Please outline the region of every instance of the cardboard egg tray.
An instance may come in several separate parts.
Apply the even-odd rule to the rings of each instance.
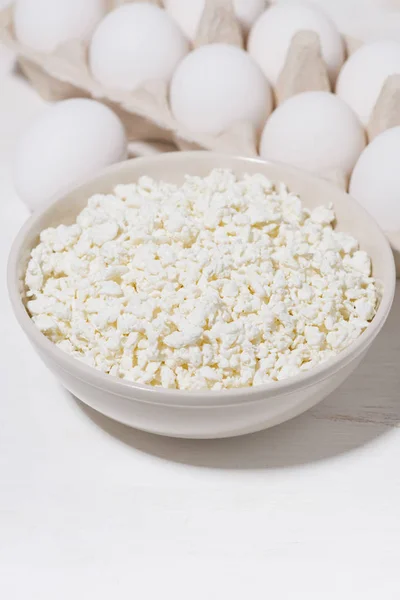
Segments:
[[[92,78],[88,65],[88,44],[78,40],[70,40],[51,54],[40,53],[20,44],[15,38],[13,24],[13,10],[10,6],[0,12],[0,40],[16,53],[20,68],[40,95],[48,101],[57,101],[73,97],[91,97],[101,101],[111,107],[123,121],[129,142],[151,140],[171,143],[182,149],[205,149],[253,157],[257,155],[258,135],[250,122],[237,122],[228,130],[216,136],[196,133],[187,130],[175,120],[169,106],[167,85],[160,81],[150,81],[135,91],[123,91],[104,87]],[[276,105],[295,94],[310,90],[332,91],[326,67],[322,57],[318,35],[310,31],[300,31],[294,36],[283,68],[274,91]],[[222,42],[244,47],[244,40],[240,26],[235,17],[231,0],[205,0],[205,6],[194,43],[195,47],[210,43]],[[400,75],[392,75],[386,81],[373,112],[367,131],[369,140],[390,127],[400,125]],[[400,232],[387,235],[394,249],[398,272],[400,275]],[[344,173],[336,171],[323,175],[344,189],[349,185]],[[361,45],[357,40],[345,38],[347,51],[349,55]],[[108,0],[108,11],[124,3],[124,0]],[[161,0],[147,0],[162,5]]]

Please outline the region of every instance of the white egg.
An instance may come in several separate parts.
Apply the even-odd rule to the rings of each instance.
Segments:
[[[348,177],[366,143],[364,130],[352,110],[341,100],[331,93],[314,91],[298,94],[287,100],[276,109],[266,123],[261,140],[260,153],[263,158],[292,165],[320,175],[327,175],[336,171]]]
[[[34,211],[45,202],[68,186],[106,166],[125,158],[127,151],[127,144],[122,123],[112,110],[100,103],[90,99],[69,99],[53,105],[37,118],[26,131],[17,145],[14,164],[14,181],[15,187],[22,200]]]
[[[16,0],[14,8],[14,27],[17,40],[21,43],[39,52],[50,53],[63,43],[71,39],[80,39],[85,40],[89,39],[95,27],[104,15],[106,11],[106,0]]]
[[[256,60],[271,83],[275,86],[279,76],[284,66],[287,55],[293,36],[298,32],[304,30],[313,31],[319,34],[322,53],[332,84],[336,79],[337,75],[344,60],[344,48],[342,39],[333,22],[317,7],[310,3],[293,1],[273,6],[265,11],[257,20],[250,32],[248,44],[248,52]]]
[[[195,40],[197,31],[205,5],[205,0],[164,0],[164,4],[166,9],[179,25],[184,33],[191,41]],[[248,32],[254,22],[263,11],[267,4],[267,0],[233,0],[233,6],[235,14],[245,34]]]
[[[217,134],[227,129],[238,121],[250,121],[259,131],[272,109],[272,92],[268,82],[258,66],[246,52],[237,47],[226,44],[211,44],[200,47],[189,54],[180,64],[176,70],[171,83],[170,100],[172,111],[177,121],[191,131],[199,133]]]
[[[390,75],[400,73],[400,43],[395,41],[378,41],[361,47],[349,58],[343,67],[338,78],[336,92],[356,113],[365,126],[369,123],[374,108],[386,80]]]
[[[400,126],[386,131],[375,138],[361,154],[352,174],[349,191],[352,196],[361,203],[376,220],[385,231],[392,232],[400,232],[400,170],[399,166],[400,148]]]
[[[383,15],[388,12],[390,0],[313,0],[313,3],[317,4],[332,20],[341,33],[352,37],[356,39],[364,40],[364,33],[366,29],[370,27]]]
[[[150,3],[139,2],[124,5],[109,13],[101,22],[94,33],[90,48],[90,66],[93,76],[106,87],[130,90],[136,89],[142,84],[148,81],[157,80],[169,81],[179,61],[185,56],[189,49],[188,42],[178,26],[166,11]]]

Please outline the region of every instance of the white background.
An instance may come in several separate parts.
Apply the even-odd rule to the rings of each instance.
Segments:
[[[196,442],[158,438],[119,425],[87,409],[59,386],[35,355],[13,318],[4,281],[9,244],[28,214],[12,188],[10,166],[15,139],[44,104],[19,76],[12,72],[12,57],[0,50],[0,366],[1,375],[0,416],[0,596],[1,600],[142,599],[173,598],[179,600],[247,599],[298,600],[363,599],[398,600],[400,596],[400,287],[389,322],[360,369],[342,388],[309,413],[270,431],[231,440]]]

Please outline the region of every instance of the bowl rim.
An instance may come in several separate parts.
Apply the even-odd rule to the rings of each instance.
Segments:
[[[204,407],[208,406],[219,407],[263,400],[269,397],[284,396],[316,385],[331,377],[357,357],[365,352],[385,323],[394,298],[396,282],[394,258],[390,245],[383,232],[372,216],[353,198],[345,191],[340,190],[333,184],[301,170],[278,162],[208,151],[177,152],[134,158],[114,164],[74,183],[55,195],[29,217],[19,230],[12,244],[7,264],[7,282],[10,301],[17,321],[41,357],[44,355],[66,373],[98,389],[130,400],[166,406]],[[192,161],[206,156],[217,161],[229,158],[243,164],[253,163],[281,168],[310,183],[317,182],[346,196],[348,202],[356,203],[358,209],[366,215],[379,240],[380,251],[391,272],[389,284],[385,285],[376,315],[365,331],[349,346],[335,356],[304,372],[280,381],[241,388],[225,389],[220,391],[206,390],[190,390],[170,389],[142,384],[114,377],[97,370],[62,351],[35,326],[25,307],[20,292],[20,280],[18,274],[18,261],[20,252],[27,234],[38,229],[36,225],[51,207],[79,188],[102,176],[112,175],[133,162],[145,169],[148,164],[162,160],[166,162],[184,160],[186,156]]]

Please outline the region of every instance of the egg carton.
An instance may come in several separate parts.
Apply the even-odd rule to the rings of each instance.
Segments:
[[[196,149],[200,148],[257,157],[258,136],[253,125],[247,122],[239,122],[219,135],[198,134],[187,130],[174,119],[169,106],[167,85],[160,81],[150,81],[133,92],[106,88],[92,78],[88,65],[88,45],[78,40],[71,40],[49,55],[37,52],[17,42],[13,28],[13,9],[9,6],[0,13],[0,40],[15,52],[21,69],[34,87],[45,100],[54,101],[80,96],[92,97],[109,105],[120,117],[124,123],[129,141],[152,140],[174,143],[181,149]],[[284,67],[277,82],[275,93],[277,105],[296,93],[313,90],[332,91],[326,67],[322,57],[318,35],[310,31],[300,31],[293,38]],[[194,43],[195,47],[216,42],[224,42],[244,47],[244,40],[240,26],[234,15],[232,0],[205,0],[205,6]],[[387,81],[376,107],[368,129],[370,139],[385,129],[400,123],[400,88],[398,76],[394,76]],[[347,184],[346,179],[340,172],[325,174],[344,188]],[[108,11],[122,4],[125,0],[108,0]],[[360,45],[357,41],[347,38],[347,47],[351,52]],[[161,0],[146,0],[161,5]]]
[[[37,52],[19,43],[15,37],[13,25],[13,11],[11,6],[0,12],[0,40],[16,53],[20,68],[41,96],[48,101],[57,101],[73,97],[91,97],[101,101],[111,107],[123,121],[129,141],[144,140],[161,140],[167,142],[173,142],[180,148],[200,148],[257,156],[256,136],[251,125],[247,123],[238,123],[229,131],[217,136],[197,134],[188,131],[174,120],[168,101],[168,86],[162,81],[149,81],[139,89],[132,92],[106,88],[93,79],[88,66],[88,45],[79,40],[71,40],[62,45],[50,54]],[[238,45],[243,43],[239,24],[236,20],[230,2],[225,0],[207,0],[195,45],[221,41]],[[118,0],[108,0],[109,11],[124,2]]]
[[[258,133],[250,122],[237,122],[228,130],[218,135],[206,135],[189,131],[175,120],[169,106],[168,86],[162,81],[150,81],[135,91],[123,91],[104,87],[92,77],[88,64],[88,44],[78,40],[70,40],[50,54],[37,52],[19,43],[15,37],[13,23],[13,11],[11,5],[0,12],[0,40],[16,54],[20,68],[36,90],[47,101],[57,101],[73,97],[92,97],[110,106],[123,121],[129,142],[154,141],[175,145],[180,149],[204,149],[253,157],[258,155]],[[318,34],[311,31],[299,31],[293,38],[281,73],[274,91],[276,106],[295,94],[307,91],[332,91],[326,66],[323,60]],[[205,0],[205,6],[193,47],[211,43],[221,42],[243,47],[245,42],[240,25],[235,17],[232,0]],[[400,125],[400,75],[393,75],[387,79],[374,109],[367,131],[369,140],[390,127]],[[327,178],[343,189],[347,189],[348,183],[347,177],[340,170],[323,174]],[[387,234],[394,250],[400,275],[400,233]],[[345,36],[347,54],[353,53],[362,43],[357,40]],[[124,0],[107,0],[107,9],[111,10],[124,3]],[[161,0],[146,0],[155,4],[162,5]]]
[[[16,53],[21,70],[44,99],[54,101],[79,96],[93,97],[109,105],[120,117],[124,123],[129,141],[146,140],[160,140],[175,144],[182,149],[196,149],[200,148],[257,157],[257,133],[251,123],[239,122],[219,135],[204,135],[189,131],[176,122],[169,107],[167,85],[159,81],[149,81],[139,89],[131,92],[106,88],[93,79],[89,70],[87,57],[88,45],[78,40],[70,40],[49,55],[37,52],[18,43],[14,35],[12,6],[0,12],[0,39]],[[299,32],[294,39],[276,89],[277,103],[296,93],[309,90],[330,90],[328,76],[321,55],[318,37],[313,32]],[[214,42],[224,42],[243,47],[244,41],[240,26],[235,17],[231,0],[206,0],[194,45],[195,47]],[[123,0],[108,0],[109,11],[123,3]],[[162,3],[154,0],[157,5]]]

